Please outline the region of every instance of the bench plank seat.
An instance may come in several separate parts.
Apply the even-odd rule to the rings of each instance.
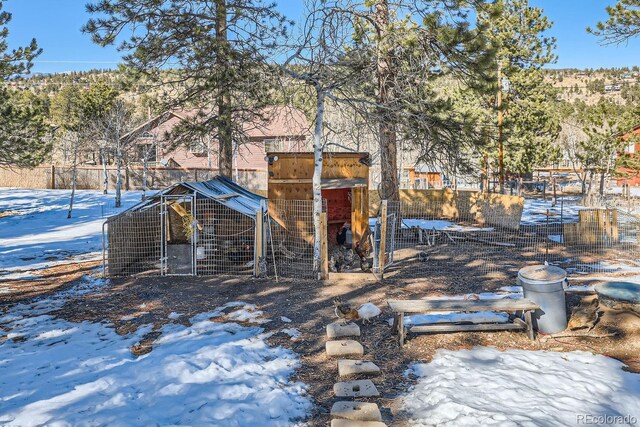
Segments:
[[[540,307],[530,300],[524,298],[516,299],[504,298],[502,299],[472,300],[389,300],[388,304],[392,312],[415,313],[437,312],[448,311],[475,312],[482,311],[499,311],[510,312],[535,310]]]
[[[400,346],[404,345],[407,330],[411,332],[439,333],[454,332],[515,330],[526,331],[530,339],[535,339],[531,314],[534,310],[539,309],[539,305],[525,298],[513,299],[505,298],[503,299],[473,300],[389,300],[388,305],[394,316],[393,332],[398,334]],[[516,317],[510,317],[513,322],[497,323],[459,324],[452,323],[444,324],[417,325],[407,328],[404,324],[404,317],[406,313],[460,312],[480,312],[489,311],[515,313]],[[524,315],[524,321],[517,317]]]
[[[458,332],[481,331],[491,331],[514,330],[526,330],[526,326],[515,323],[498,323],[494,324],[442,324],[420,325],[409,327],[409,331],[417,333],[435,333]]]

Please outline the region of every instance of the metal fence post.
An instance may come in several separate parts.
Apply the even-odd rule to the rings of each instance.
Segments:
[[[385,257],[386,247],[387,221],[388,207],[388,200],[382,200],[381,205],[381,214],[380,218],[381,222],[380,235],[380,241],[378,261],[379,265],[378,266],[380,278],[382,280],[384,276],[384,270],[386,261]]]
[[[260,208],[256,210],[255,233],[255,246],[254,269],[254,277],[260,277],[261,273],[260,268],[261,262],[265,255],[264,246],[265,240],[264,213],[264,201],[261,201]]]

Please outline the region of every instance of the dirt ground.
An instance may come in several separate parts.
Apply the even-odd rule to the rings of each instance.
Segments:
[[[353,305],[371,302],[384,309],[383,315],[371,324],[361,325],[362,335],[360,340],[365,350],[364,359],[374,361],[382,370],[382,375],[372,378],[382,396],[374,400],[379,406],[388,425],[403,425],[403,415],[396,405],[395,398],[406,390],[415,378],[405,377],[404,372],[411,362],[429,362],[438,349],[461,349],[481,345],[494,346],[500,349],[522,349],[564,351],[583,350],[613,357],[625,363],[630,371],[640,373],[640,315],[630,312],[618,312],[605,309],[596,327],[589,332],[589,337],[540,338],[532,342],[522,332],[466,333],[410,336],[404,348],[400,349],[387,321],[391,316],[386,307],[386,299],[418,298],[445,293],[455,294],[497,290],[497,285],[455,284],[441,276],[436,278],[407,280],[390,277],[381,283],[368,274],[335,275],[328,281],[322,283],[304,280],[272,280],[235,277],[149,277],[141,276],[112,280],[112,284],[95,292],[73,297],[56,315],[70,321],[111,321],[119,334],[125,334],[144,324],[154,324],[154,330],[132,352],[140,355],[153,350],[160,326],[171,321],[168,316],[172,311],[184,314],[181,319],[218,307],[229,301],[238,300],[254,304],[272,321],[261,325],[268,331],[276,332],[270,339],[272,344],[287,347],[299,354],[301,365],[297,372],[297,379],[309,384],[309,393],[316,405],[308,421],[311,426],[328,425],[330,407],[337,399],[333,398],[332,385],[339,380],[336,361],[325,356],[325,325],[336,320],[332,300],[337,295]],[[65,271],[51,272],[46,280],[1,284],[14,292],[0,294],[0,314],[15,303],[67,287],[95,265],[79,264]],[[569,314],[576,306],[587,306],[595,296],[570,294],[567,299]],[[296,341],[281,332],[281,328],[298,328],[302,334]],[[586,330],[566,332],[568,334],[587,334]],[[291,323],[282,322],[281,315],[291,319]],[[595,337],[610,334],[616,336]]]

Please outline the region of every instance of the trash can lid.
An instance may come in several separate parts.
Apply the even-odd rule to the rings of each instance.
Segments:
[[[622,302],[626,302],[636,304],[640,304],[640,285],[635,283],[618,281],[614,281],[597,284],[594,288],[597,294],[606,298]]]
[[[534,265],[520,269],[518,275],[524,279],[533,281],[555,283],[559,281],[563,281],[567,275],[566,271],[559,267],[547,265]]]

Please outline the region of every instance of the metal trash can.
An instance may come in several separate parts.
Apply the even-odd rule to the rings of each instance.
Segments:
[[[541,307],[533,313],[533,318],[534,328],[543,333],[550,334],[561,332],[567,328],[567,319],[565,297],[565,289],[567,285],[567,275],[566,271],[558,267],[546,265],[536,265],[523,268],[518,272],[517,284],[523,287],[524,297],[538,304]]]

